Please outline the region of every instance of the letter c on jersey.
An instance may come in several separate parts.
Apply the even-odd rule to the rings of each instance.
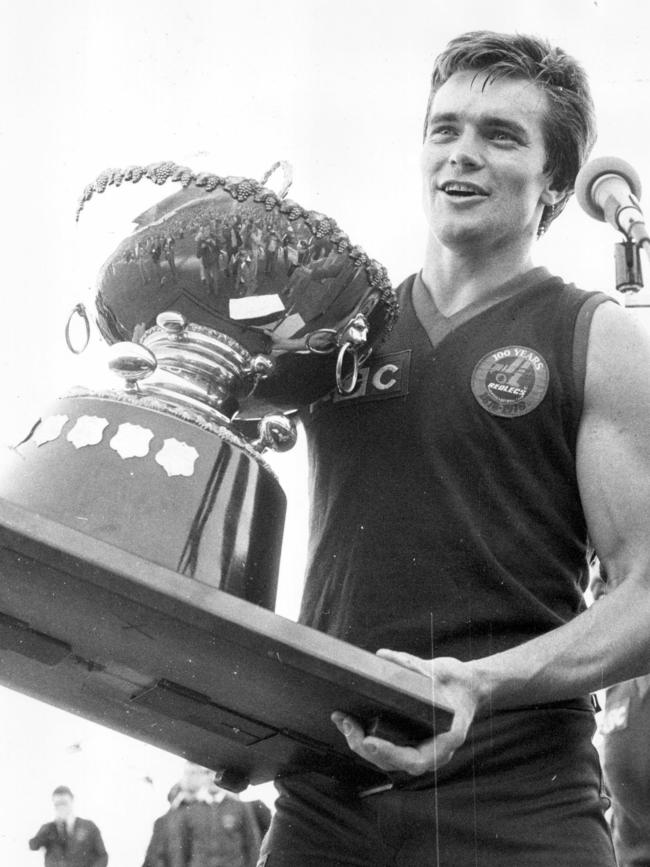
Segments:
[[[382,366],[376,371],[372,378],[372,384],[377,390],[382,391],[392,388],[396,384],[397,380],[394,378],[384,381],[384,374],[389,373],[395,373],[400,369],[394,364],[389,363]]]

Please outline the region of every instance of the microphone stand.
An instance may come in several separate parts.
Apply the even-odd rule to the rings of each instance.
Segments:
[[[638,293],[643,287],[643,281],[639,248],[636,243],[630,240],[614,243],[616,290],[623,293],[627,296]]]
[[[644,298],[638,303],[630,304],[630,300],[643,288],[643,282],[639,250],[643,249],[650,258],[650,236],[643,220],[639,202],[635,195],[629,194],[630,204],[617,208],[612,220],[611,205],[609,201],[605,207],[606,218],[620,229],[626,240],[615,244],[616,285],[617,290],[625,293],[625,306],[644,307],[650,306],[649,302]]]
[[[650,307],[650,300],[645,298],[637,303],[632,299],[642,290],[644,285],[641,265],[640,248],[644,247],[650,258],[650,240],[646,237],[637,242],[633,240],[625,240],[614,244],[615,276],[616,290],[624,294],[626,307]]]

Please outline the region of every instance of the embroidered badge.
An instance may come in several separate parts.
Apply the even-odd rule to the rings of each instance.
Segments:
[[[228,812],[222,815],[222,824],[225,830],[232,831],[236,828],[237,824],[237,818],[232,814]]]
[[[359,371],[357,386],[351,394],[339,395],[335,390],[310,406],[310,413],[314,414],[318,410],[328,404],[339,404],[344,405],[349,402],[366,401],[373,401],[398,397],[405,397],[409,392],[409,381],[411,350],[404,350],[399,352],[378,356],[372,356],[368,364],[362,367]]]
[[[549,371],[546,361],[540,354],[527,347],[514,345],[500,348],[484,356],[475,367],[471,379],[471,387],[474,395],[479,404],[492,415],[504,417],[516,417],[525,415],[533,410],[542,402],[548,389]]]

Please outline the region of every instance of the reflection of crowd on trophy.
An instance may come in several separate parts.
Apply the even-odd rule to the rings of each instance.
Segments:
[[[220,316],[269,329],[277,350],[284,348],[287,340],[304,341],[305,335],[315,330],[339,329],[368,289],[368,276],[363,261],[349,254],[347,237],[333,235],[331,220],[309,222],[302,217],[292,220],[276,209],[270,212],[256,202],[206,201],[190,200],[161,216],[155,212],[143,214],[138,220],[139,228],[121,247],[107,265],[98,296],[141,291],[161,302],[174,306],[182,295],[188,296]],[[134,326],[122,327],[116,322],[115,334],[130,334]],[[105,318],[115,318],[109,309]]]
[[[146,234],[141,233],[123,253],[122,263],[136,265],[141,284],[165,285],[178,282],[180,266],[189,261],[197,262],[201,283],[208,295],[224,298],[239,298],[254,294],[261,283],[264,292],[282,292],[293,272],[299,268],[307,268],[313,261],[324,259],[332,248],[332,241],[300,227],[296,228],[279,214],[261,214],[252,206],[242,206],[234,213],[225,215],[217,207],[183,215],[183,208],[160,224],[160,232],[152,225]]]
[[[285,306],[280,322],[292,316],[296,331],[302,332],[306,323],[327,327],[349,314],[350,302],[367,288],[366,272],[328,234],[310,226],[302,219],[291,221],[276,211],[271,213],[252,203],[231,203],[228,209],[221,203],[197,205],[193,200],[139,231],[110,266],[114,278],[120,266],[129,268],[125,278],[130,282],[134,280],[143,288],[176,288],[204,298],[218,312],[229,315],[231,299],[241,299],[255,295],[277,295]],[[357,281],[359,292],[353,290]]]

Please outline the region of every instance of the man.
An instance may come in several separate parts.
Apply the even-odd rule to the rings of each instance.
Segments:
[[[312,498],[310,552],[300,620],[430,677],[433,700],[455,709],[452,728],[412,748],[365,736],[359,722],[336,712],[332,717],[351,749],[388,774],[385,791],[360,791],[354,784],[311,773],[280,779],[277,809],[259,864],[268,867],[344,865],[470,867],[611,867],[615,863],[603,809],[589,692],[647,670],[650,651],[650,553],[647,530],[650,496],[650,346],[641,326],[604,295],[583,292],[531,264],[533,241],[561,212],[594,139],[593,110],[584,72],[572,58],[538,38],[479,32],[454,39],[435,63],[422,158],[424,208],[429,229],[422,271],[399,287],[400,318],[385,344],[374,354],[355,394],[323,400],[304,415],[310,446]],[[584,610],[589,538],[606,564],[615,589],[597,606]]]
[[[604,709],[599,727],[603,768],[608,792],[612,800],[611,822],[614,845],[620,867],[650,867],[650,673],[611,686],[606,693]],[[593,576],[590,587],[596,602],[607,593],[607,575],[602,565]]]
[[[42,826],[34,838],[28,842],[31,850],[45,849],[44,867],[107,867],[108,856],[99,829],[91,820],[75,817],[73,792],[66,786],[59,786],[53,791],[52,796],[55,814],[55,820]]]
[[[165,818],[164,829],[165,846],[158,844],[158,863],[167,867],[252,867],[256,864],[261,838],[258,824],[252,807],[213,785],[213,771],[188,762],[184,769],[179,792]]]
[[[172,806],[179,794],[181,787],[179,782],[172,786],[167,795],[167,800],[170,806],[167,812],[155,819],[142,867],[167,867],[167,858],[166,854],[167,846],[167,825],[171,814]]]
[[[195,238],[196,244],[196,256],[199,260],[200,276],[201,282],[207,289],[208,294],[216,294],[218,289],[218,265],[220,252],[217,246],[216,240],[212,237],[207,226],[202,226]]]

